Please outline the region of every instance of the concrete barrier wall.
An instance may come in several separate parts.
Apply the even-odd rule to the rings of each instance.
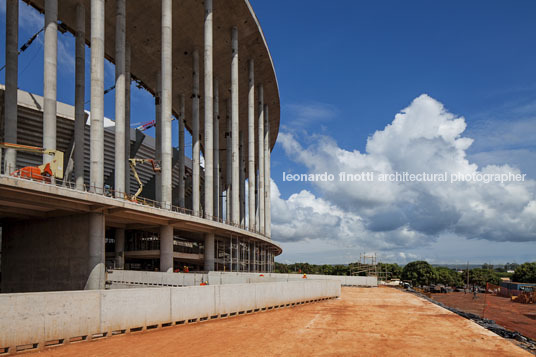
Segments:
[[[257,284],[238,284],[161,288],[149,289],[145,288],[110,290],[8,294],[0,294],[0,353],[14,353],[23,349],[41,349],[48,345],[64,344],[76,340],[89,340],[95,338],[178,324],[207,320],[316,301],[340,296],[340,283],[336,281],[321,280],[315,281],[302,281],[276,282]]]
[[[148,287],[152,286],[167,287],[199,286],[203,282],[208,280],[208,274],[190,273],[177,273],[155,272],[124,270],[109,270],[107,273],[107,280],[112,284],[109,284],[112,289],[118,288],[139,287]]]
[[[173,273],[132,271],[124,270],[112,270],[108,272],[108,279],[111,283],[110,288],[120,288],[144,286],[194,286],[199,285],[204,281],[208,281],[209,285],[241,284],[250,283],[299,281],[304,280],[302,274],[257,273],[231,272],[209,272],[208,274],[190,273]],[[377,277],[353,276],[311,275],[307,275],[307,280],[326,280],[337,281],[344,286],[365,286],[369,287],[378,286]]]

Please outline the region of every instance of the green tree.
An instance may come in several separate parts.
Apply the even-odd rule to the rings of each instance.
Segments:
[[[511,279],[515,282],[530,283],[536,283],[536,262],[531,263],[527,262],[517,267]]]
[[[443,267],[435,267],[437,278],[435,282],[441,284],[448,286],[454,287],[463,285],[463,280],[459,273],[449,268]]]
[[[403,269],[401,278],[405,281],[411,281],[413,286],[419,286],[428,285],[436,280],[436,274],[432,266],[428,262],[424,261],[415,261],[407,264]]]
[[[498,285],[500,284],[500,278],[496,272],[484,269],[478,268],[469,270],[469,282],[474,285],[483,286],[487,283]]]
[[[275,272],[278,273],[288,273],[288,266],[285,264],[280,263],[276,262],[275,263]]]
[[[402,273],[402,269],[398,264],[394,263],[395,264],[387,263],[378,263],[378,264],[377,268],[379,273],[387,273],[387,278],[390,279],[398,279],[400,278]]]
[[[506,271],[507,270],[511,270],[515,271],[515,269],[520,265],[516,263],[506,263],[504,267]]]
[[[482,266],[482,269],[489,270],[493,270],[494,266],[491,264],[484,263]]]

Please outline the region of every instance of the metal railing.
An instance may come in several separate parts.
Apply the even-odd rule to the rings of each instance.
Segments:
[[[111,198],[138,204],[144,206],[170,211],[190,216],[197,217],[237,228],[261,235],[269,239],[265,234],[255,229],[255,227],[249,227],[244,224],[235,223],[229,220],[217,216],[209,215],[200,210],[196,213],[194,210],[147,198],[139,196],[133,200],[131,195],[125,192],[117,191],[107,185],[100,187],[93,185],[87,185],[84,183],[81,190],[77,188],[77,184],[67,179],[60,179],[43,175],[35,175],[30,171],[24,171],[18,170],[9,175],[4,173],[0,176],[7,176],[30,181],[36,182],[47,185],[53,185],[59,187],[100,195]],[[11,172],[11,170],[6,171]]]

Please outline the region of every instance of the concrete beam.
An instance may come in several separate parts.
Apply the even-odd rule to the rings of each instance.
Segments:
[[[77,17],[76,24],[75,57],[76,57],[75,68],[75,123],[74,136],[75,142],[74,146],[75,154],[74,162],[75,166],[75,186],[77,190],[84,190],[84,157],[85,137],[84,133],[85,129],[85,44],[85,6],[79,3],[76,8]]]
[[[5,109],[4,126],[4,141],[10,143],[17,143],[18,111],[17,97],[18,91],[18,32],[19,4],[19,0],[7,0],[6,5],[6,51],[5,84],[4,105]],[[16,164],[16,150],[12,149],[6,149],[4,160],[4,173],[9,174],[17,169]]]
[[[123,199],[125,190],[125,170],[126,166],[125,143],[125,97],[126,93],[125,88],[126,84],[125,77],[125,56],[126,36],[125,32],[126,24],[126,0],[116,0],[116,10],[115,57],[115,147],[115,178],[114,182],[115,196]]]
[[[50,150],[56,150],[56,133],[57,111],[57,28],[58,0],[45,0],[45,30],[44,53],[44,87],[43,91],[44,95],[43,116],[43,147]],[[48,163],[52,161],[52,155],[43,154],[43,163]]]
[[[104,0],[91,0],[91,123],[90,146],[90,159],[91,163],[90,170],[90,191],[98,193],[102,193],[104,177],[104,127],[103,123],[104,119],[104,32],[105,16],[104,9],[105,7]]]

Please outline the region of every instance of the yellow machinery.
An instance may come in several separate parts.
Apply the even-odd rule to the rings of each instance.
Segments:
[[[161,171],[161,169],[156,160],[152,159],[138,159],[133,158],[129,159],[129,164],[132,171],[137,182],[138,182],[139,186],[138,190],[136,192],[131,198],[132,201],[137,201],[137,198],[141,193],[143,189],[143,184],[139,177],[137,172],[136,169],[136,165],[138,164],[151,163],[152,165],[153,171],[156,173]]]
[[[64,153],[57,150],[51,150],[38,147],[22,145],[10,143],[0,143],[0,148],[13,149],[19,151],[50,155],[52,156],[52,161],[46,164],[40,165],[36,167],[30,166],[25,167],[10,173],[10,175],[25,178],[29,178],[50,183],[52,177],[63,179],[64,175],[63,167],[64,157]]]

